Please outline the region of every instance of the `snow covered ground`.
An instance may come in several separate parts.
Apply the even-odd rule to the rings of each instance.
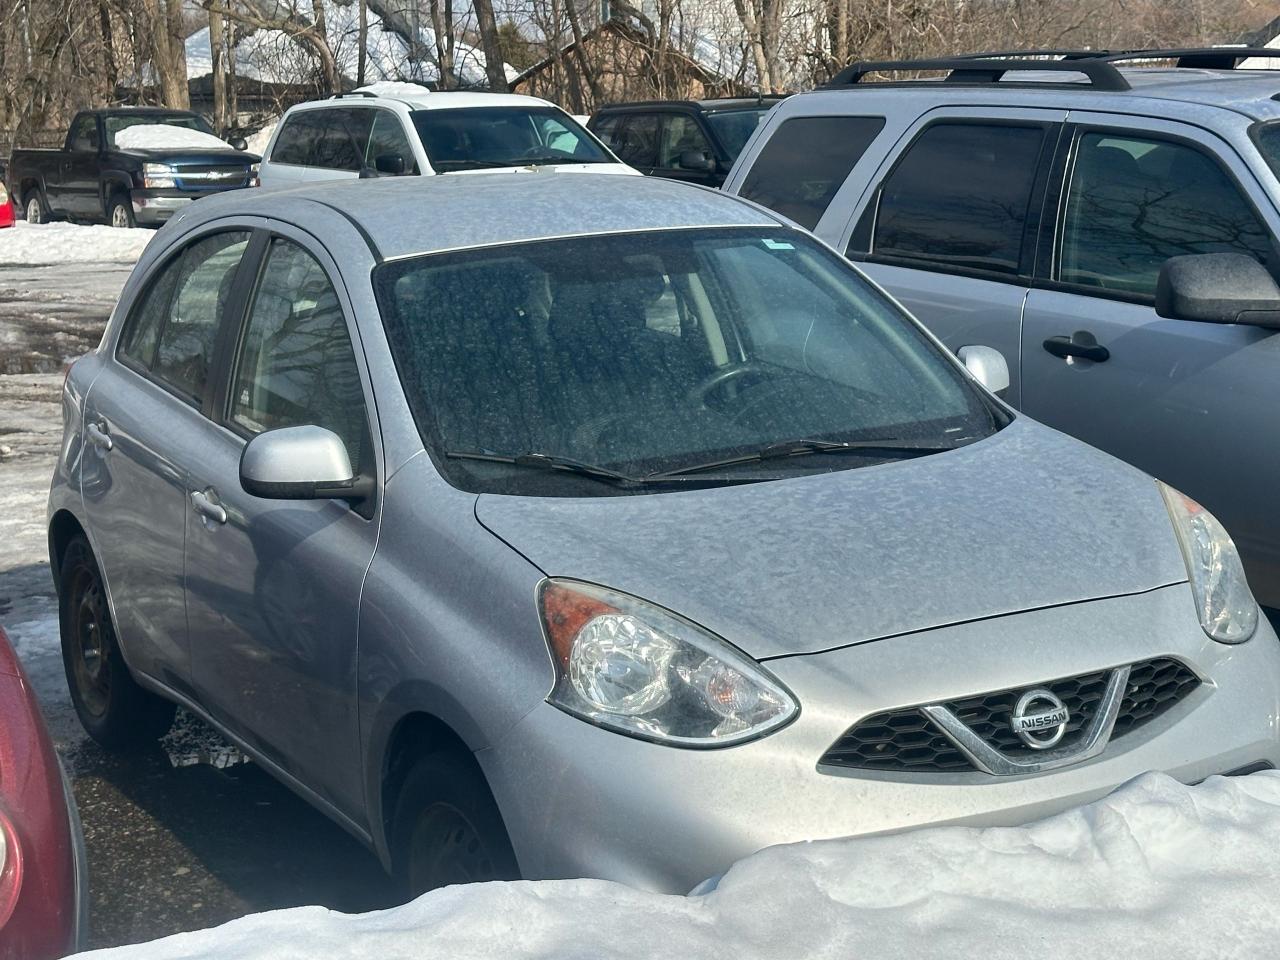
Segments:
[[[657,896],[603,881],[553,881],[486,884],[435,891],[403,907],[356,917],[306,907],[244,918],[214,929],[86,955],[98,960],[301,960],[411,960],[428,957],[455,960],[605,960],[865,958],[869,960],[992,959],[1041,957],[1264,958],[1280,954],[1280,856],[1280,771],[1213,779],[1193,788],[1152,773],[1094,804],[1021,828],[937,828],[896,836],[773,847],[735,865],[708,895],[686,897]]]
[[[0,265],[54,265],[72,262],[134,263],[151,238],[155,236],[155,231],[141,228],[122,229],[99,225],[88,226],[62,222],[34,225],[19,220],[13,228],[0,230]]]

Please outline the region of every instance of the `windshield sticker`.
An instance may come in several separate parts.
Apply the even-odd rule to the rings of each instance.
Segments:
[[[769,249],[774,250],[794,250],[793,244],[783,241],[779,241],[766,238],[762,240],[763,244]]]

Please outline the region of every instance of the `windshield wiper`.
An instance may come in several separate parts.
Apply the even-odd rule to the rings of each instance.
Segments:
[[[539,452],[533,452],[514,455],[494,454],[478,451],[446,451],[445,456],[449,458],[508,464],[524,468],[569,472],[621,486],[642,485],[646,480],[629,476],[619,472],[573,459]]]
[[[960,443],[926,444],[906,441],[893,437],[845,441],[829,441],[817,439],[802,439],[783,441],[768,444],[751,453],[733,457],[699,463],[646,475],[643,480],[652,481],[749,463],[816,454],[870,453],[883,455],[887,458],[921,456],[955,449]]]

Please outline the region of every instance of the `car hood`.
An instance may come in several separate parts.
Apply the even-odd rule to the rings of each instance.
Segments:
[[[175,164],[214,164],[236,162],[248,165],[259,162],[260,158],[254,154],[229,149],[223,150],[195,150],[188,148],[131,148],[127,150],[118,150],[117,152],[147,161]]]
[[[454,171],[448,172],[448,176],[484,174],[519,173],[583,173],[629,175],[641,175],[639,171],[632,167],[622,163],[605,163],[573,163],[533,165]]]
[[[647,599],[701,624],[759,659],[802,654],[1026,610],[1140,592],[1186,580],[1186,571],[1165,506],[1153,480],[1136,469],[1023,417],[996,435],[952,452],[795,479],[652,495],[565,499],[479,495],[475,508],[478,521],[548,575],[596,582]]]

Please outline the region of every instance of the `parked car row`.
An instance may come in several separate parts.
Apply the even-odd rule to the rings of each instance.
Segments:
[[[87,731],[108,747],[135,745],[163,733],[178,702],[211,722],[273,774],[368,844],[409,894],[447,883],[499,877],[595,876],[680,893],[764,844],[938,824],[1021,822],[1098,796],[1150,769],[1191,781],[1279,765],[1280,641],[1258,607],[1232,537],[1197,496],[1032,419],[1054,384],[1016,337],[1040,294],[1077,297],[1042,334],[1057,382],[1088,376],[1108,398],[1112,423],[1138,423],[1140,410],[1180,409],[1184,427],[1144,437],[1209,462],[1179,477],[1234,476],[1238,500],[1257,492],[1238,462],[1275,477],[1269,432],[1240,396],[1263,406],[1272,387],[1218,374],[1252,349],[1261,365],[1280,293],[1253,257],[1263,251],[1212,172],[1219,163],[1251,209],[1261,211],[1276,174],[1243,153],[1280,113],[1261,80],[1188,52],[1184,66],[1139,75],[1098,54],[1071,61],[948,60],[949,81],[866,84],[859,69],[767,113],[721,192],[655,178],[513,173],[513,139],[474,175],[384,178],[209,197],[176,213],[141,257],[100,346],[72,367],[64,387],[65,435],[49,498],[49,540],[73,702]],[[333,122],[367,128],[363,163],[390,156],[373,132],[394,116],[419,173],[440,169],[439,130],[482,143],[465,111],[342,97],[285,117],[262,168],[268,177],[283,143],[328,143]],[[1183,153],[1187,146],[1214,204],[1174,237]],[[1155,187],[1136,200],[1075,194],[1131,160]],[[513,126],[538,139],[558,128],[610,156],[573,121],[532,112]],[[1142,311],[1133,338],[1074,335],[1126,310]],[[1154,246],[1139,256],[1116,209],[1140,210]],[[1157,107],[1170,125],[1188,109],[1220,139],[1155,129]],[[873,279],[941,317],[938,340]],[[1240,528],[1255,566],[1266,518]],[[1203,237],[1210,213],[1231,228]],[[1107,255],[1124,266],[1121,297]]]

